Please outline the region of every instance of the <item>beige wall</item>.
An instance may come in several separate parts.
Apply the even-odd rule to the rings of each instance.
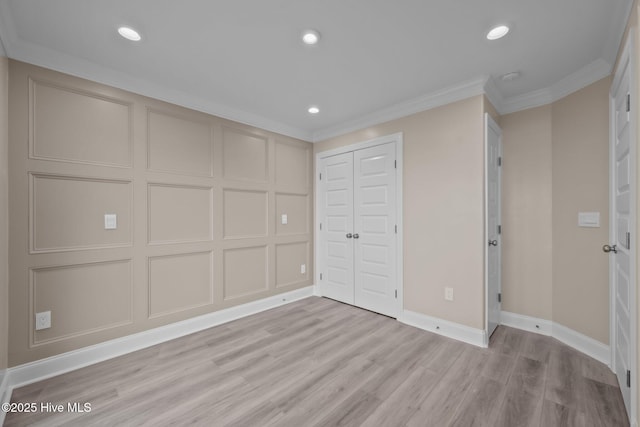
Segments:
[[[600,249],[609,240],[608,189],[609,178],[608,151],[609,144],[608,95],[612,79],[605,78],[556,102],[552,106],[553,246],[553,321],[605,343],[609,343],[609,309],[608,258]],[[578,227],[577,220],[579,211],[591,211],[600,212],[601,228]]]
[[[502,282],[503,302],[502,309],[506,311],[549,320],[552,318],[552,187],[551,104],[536,108],[502,116],[501,123],[503,134],[503,184],[502,188],[503,258]]]
[[[504,150],[503,185],[503,209],[504,241],[503,278],[504,310],[512,312],[554,321],[604,343],[609,341],[608,259],[601,251],[602,245],[608,241],[608,95],[611,79],[605,78],[552,104],[502,116]],[[580,211],[600,212],[601,228],[578,227],[577,218]]]
[[[8,358],[8,300],[9,296],[8,255],[8,212],[8,135],[8,89],[9,63],[7,57],[0,57],[0,370],[7,368]]]
[[[26,64],[10,61],[9,159],[10,163],[10,306],[9,367],[312,284],[312,151],[311,144]],[[52,328],[35,332],[33,313],[52,310]],[[105,230],[103,214],[117,214],[117,230]],[[276,220],[287,213],[289,225],[282,225]],[[301,264],[306,264],[306,273],[301,274]]]
[[[483,159],[483,96],[478,96],[314,144],[314,153],[371,139],[380,136],[403,131],[404,153],[403,197],[404,247],[404,308],[413,311],[484,330],[484,276]],[[453,287],[455,300],[451,302],[444,300],[444,287]]]

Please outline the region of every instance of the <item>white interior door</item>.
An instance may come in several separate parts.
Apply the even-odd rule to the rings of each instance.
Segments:
[[[490,337],[500,322],[501,300],[501,170],[502,151],[501,129],[489,115],[485,113],[486,147],[485,164],[486,182],[486,230],[485,234],[488,240],[486,252],[487,322],[487,336]]]
[[[635,236],[635,157],[634,128],[632,120],[631,77],[631,62],[629,58],[629,46],[627,46],[614,81],[611,103],[611,161],[610,170],[612,187],[610,201],[611,220],[610,231],[610,244],[603,247],[610,255],[613,327],[611,341],[613,349],[612,365],[617,376],[629,418],[633,419],[631,411],[632,391],[635,387],[635,382],[632,378],[636,342],[634,329],[635,315],[635,244],[632,240]]]
[[[396,277],[396,169],[395,144],[384,144],[354,152],[354,216],[355,224],[353,237],[355,256],[355,305],[396,318],[398,311]]]
[[[353,152],[323,158],[319,163],[319,171],[321,175],[318,188],[320,194],[318,212],[322,229],[318,233],[321,241],[319,247],[322,252],[319,257],[321,264],[319,270],[322,275],[320,283],[322,295],[345,303],[354,304],[354,241],[352,237],[353,229]]]

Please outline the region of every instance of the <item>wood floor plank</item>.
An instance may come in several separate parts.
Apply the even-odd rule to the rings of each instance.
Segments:
[[[440,379],[434,388],[422,403],[419,410],[408,421],[409,426],[437,426],[450,425],[452,419],[463,400],[468,388],[481,370],[489,356],[489,351],[470,346],[465,348],[456,360]]]
[[[406,424],[413,414],[419,410],[421,404],[432,390],[437,382],[438,374],[425,368],[419,367],[413,371],[405,381],[386,399],[378,406],[362,424],[363,427],[374,427],[392,425],[402,425]]]
[[[544,400],[541,421],[541,426],[555,426],[578,427],[597,427],[601,426],[600,418],[594,419],[575,409],[564,406],[548,400]]]
[[[458,409],[450,425],[454,427],[492,427],[496,424],[496,420],[500,406],[504,398],[506,386],[500,382],[479,375],[475,380],[467,392],[464,400]]]
[[[12,402],[91,402],[91,413],[58,413],[7,414],[5,426],[37,426],[190,425],[259,427],[351,426],[543,426],[629,426],[616,378],[604,365],[551,338],[500,326],[492,336],[489,349],[482,349],[408,326],[389,318],[328,299],[312,297],[13,390]]]

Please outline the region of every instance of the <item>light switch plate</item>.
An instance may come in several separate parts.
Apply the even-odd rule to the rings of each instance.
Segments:
[[[453,288],[449,287],[445,287],[445,300],[449,301],[453,301],[454,299],[453,292]]]
[[[282,214],[281,217],[281,224],[284,225],[288,224],[288,218],[287,214]]]
[[[115,214],[105,214],[104,217],[104,226],[105,230],[110,230],[117,229],[117,215]]]
[[[596,228],[600,227],[600,212],[579,212],[578,219],[578,225],[581,227],[587,227]]]
[[[300,269],[300,273],[302,274],[306,274],[306,264],[301,264]]]

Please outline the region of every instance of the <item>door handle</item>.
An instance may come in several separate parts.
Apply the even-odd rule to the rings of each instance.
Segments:
[[[352,238],[353,237],[352,233],[348,233],[347,235],[346,233],[346,238]]]
[[[359,234],[358,233],[354,233],[353,236],[354,239],[358,239],[359,238]]]
[[[605,244],[602,248],[605,253],[611,253],[609,252],[617,253],[617,248],[615,244],[613,245],[611,245]]]
[[[498,245],[498,241],[496,240],[489,240],[488,244],[490,245],[488,246],[496,246]]]

